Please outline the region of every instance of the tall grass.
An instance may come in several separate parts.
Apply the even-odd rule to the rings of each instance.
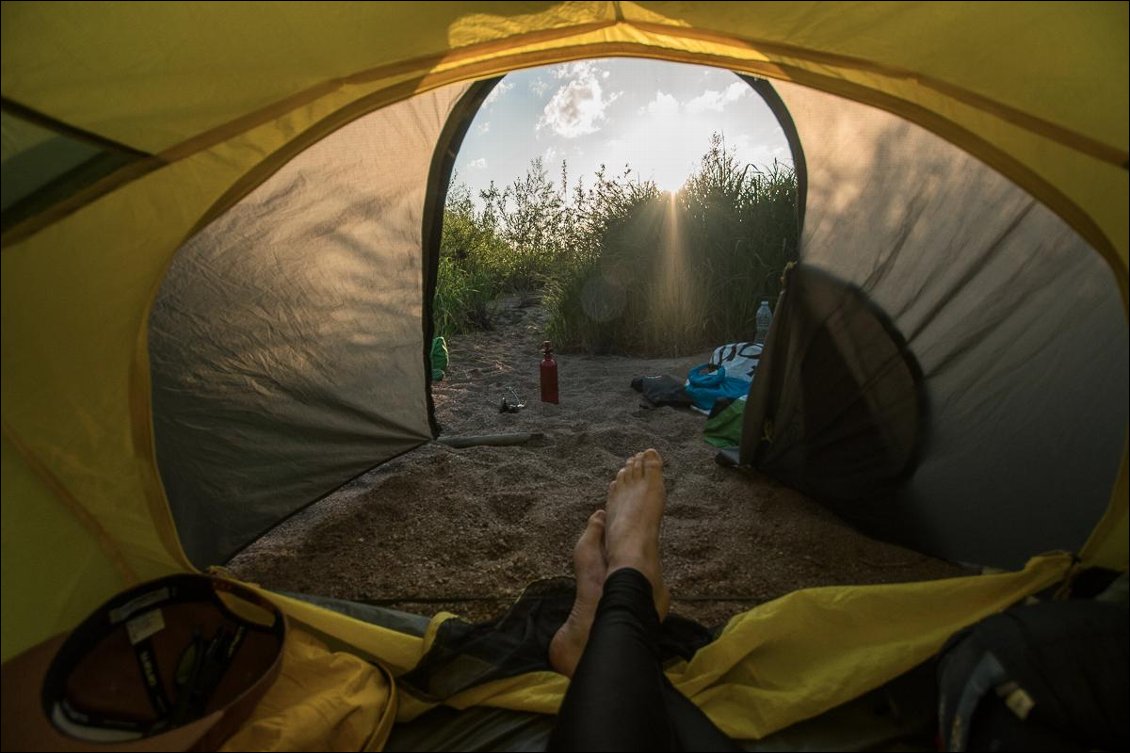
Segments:
[[[467,187],[459,183],[454,178],[445,207],[433,313],[436,335],[448,336],[491,328],[496,299],[505,289],[508,274],[506,269],[513,264],[511,249],[499,236],[492,224],[484,221],[476,209]]]
[[[797,258],[796,174],[780,162],[763,169],[740,164],[716,134],[694,174],[676,195],[661,194],[648,184],[614,194],[620,201],[597,200],[591,208],[601,219],[593,225],[592,249],[583,262],[564,269],[550,287],[551,316],[548,335],[563,348],[648,355],[685,355],[729,341],[753,339],[755,331],[755,314],[761,299],[777,300],[780,276],[787,262]]]
[[[540,159],[533,162],[524,177],[501,189],[493,185],[481,193],[482,209],[477,209],[464,185],[455,184],[446,207],[435,314],[438,334],[452,334],[491,326],[493,300],[505,292],[534,289],[543,292],[550,314],[547,336],[563,349],[652,355],[685,355],[726,341],[753,339],[756,311],[762,297],[775,301],[784,264],[796,258],[796,178],[791,168],[778,163],[762,168],[740,164],[716,134],[696,171],[676,195],[661,193],[652,182],[636,180],[629,168],[612,177],[602,168],[592,186],[569,185],[564,162],[559,183],[553,183]]]
[[[492,184],[480,194],[481,208],[476,207],[468,188],[453,176],[446,203],[433,314],[438,335],[448,336],[492,327],[495,311],[494,303],[500,295],[517,291],[541,291],[562,262],[568,260],[573,245],[568,242],[569,234],[576,225],[570,218],[565,195],[566,176],[563,169],[560,186],[549,179],[541,159],[532,162],[525,176],[502,188]]]
[[[495,311],[495,301],[500,292],[495,279],[488,270],[464,267],[452,256],[441,256],[439,261],[436,293],[433,312],[435,332],[437,336],[448,336],[491,328]]]

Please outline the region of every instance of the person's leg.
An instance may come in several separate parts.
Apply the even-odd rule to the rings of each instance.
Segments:
[[[588,639],[572,666],[576,668],[549,747],[557,750],[618,749],[672,750],[675,738],[668,724],[663,692],[664,684],[657,649],[662,611],[665,617],[668,601],[659,566],[659,530],[665,503],[661,458],[653,449],[630,458],[609,486],[604,523],[604,550],[608,572]],[[579,552],[575,552],[575,563],[580,565]],[[577,549],[586,541],[587,529]],[[662,600],[656,603],[656,592]]]
[[[668,751],[677,749],[677,737],[670,724],[665,697],[665,683],[656,649],[660,625],[653,601],[651,584],[638,570],[623,568],[608,577],[589,639],[561,706],[557,724],[550,738],[548,749],[552,751],[633,750]]]
[[[589,638],[590,632],[602,594],[607,571],[603,543],[605,527],[606,511],[601,509],[591,515],[583,532],[574,549],[574,565],[576,584],[576,597],[568,618],[552,639],[549,650],[550,665],[559,673],[572,677]]]
[[[695,705],[679,693],[663,675],[658,649],[660,625],[668,609],[669,595],[662,580],[659,556],[659,532],[666,499],[662,473],[662,459],[654,449],[631,457],[609,486],[606,516],[593,515],[574,552],[578,583],[578,598],[569,619],[555,637],[550,652],[553,667],[572,678],[548,747],[553,750],[737,750]],[[596,534],[603,529],[604,551],[595,546]],[[608,573],[601,590],[594,584],[606,567]],[[594,595],[600,604],[593,609]]]
[[[549,652],[550,663],[556,671],[572,677],[588,640],[607,575],[611,572],[607,558],[609,540],[608,523],[615,520],[615,529],[611,534],[611,546],[615,553],[615,568],[632,567],[648,572],[649,583],[659,584],[655,605],[661,622],[668,608],[669,596],[661,578],[658,549],[660,524],[665,504],[661,456],[653,449],[629,458],[608,487],[606,510],[598,510],[591,516],[574,550],[574,564],[577,586],[577,595],[569,617],[553,638]]]

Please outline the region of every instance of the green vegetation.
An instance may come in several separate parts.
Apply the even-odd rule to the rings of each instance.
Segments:
[[[510,291],[540,291],[550,311],[549,337],[562,349],[654,355],[683,355],[725,342],[753,338],[756,307],[762,298],[776,299],[782,268],[796,257],[796,180],[792,168],[776,163],[765,169],[740,164],[716,134],[695,173],[675,196],[663,193],[651,182],[636,180],[629,169],[611,178],[602,170],[591,187],[569,185],[564,163],[559,184],[550,180],[540,159],[533,161],[525,177],[500,190],[493,184],[481,194],[482,208],[477,210],[466,187],[454,182],[446,206],[435,311],[437,334],[450,335],[491,326],[493,300]]]
[[[446,201],[433,313],[436,334],[447,336],[491,327],[494,301],[504,292],[508,277],[505,270],[512,265],[513,255],[509,247],[499,236],[493,225],[477,214],[467,187],[453,182]]]

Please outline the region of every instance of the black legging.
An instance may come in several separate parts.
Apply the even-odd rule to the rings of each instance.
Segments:
[[[637,570],[624,568],[607,577],[590,636],[564,699],[547,748],[552,751],[606,751],[629,750],[658,751],[731,751],[740,749],[715,726],[702,711],[672,686],[662,671],[659,650],[660,624],[649,581]]]

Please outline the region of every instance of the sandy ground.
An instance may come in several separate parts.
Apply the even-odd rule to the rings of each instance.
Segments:
[[[590,513],[603,503],[608,483],[628,455],[652,446],[664,456],[668,503],[662,541],[663,565],[675,612],[715,628],[734,614],[802,587],[893,582],[949,577],[966,573],[954,565],[862,536],[809,499],[754,472],[723,468],[714,462],[716,451],[701,438],[705,417],[688,409],[651,408],[629,385],[634,377],[666,374],[681,377],[709,356],[652,360],[560,353],[560,404],[539,401],[538,374],[545,310],[515,298],[501,308],[495,330],[451,339],[448,378],[434,386],[433,395],[443,436],[529,432],[543,435],[522,445],[454,448],[434,443],[385,464],[295,516],[236,556],[228,565],[237,576],[269,587],[379,604],[427,615],[446,609],[476,622],[500,615],[526,585],[538,579],[572,574],[571,550]],[[518,414],[498,411],[508,387],[526,402]]]

